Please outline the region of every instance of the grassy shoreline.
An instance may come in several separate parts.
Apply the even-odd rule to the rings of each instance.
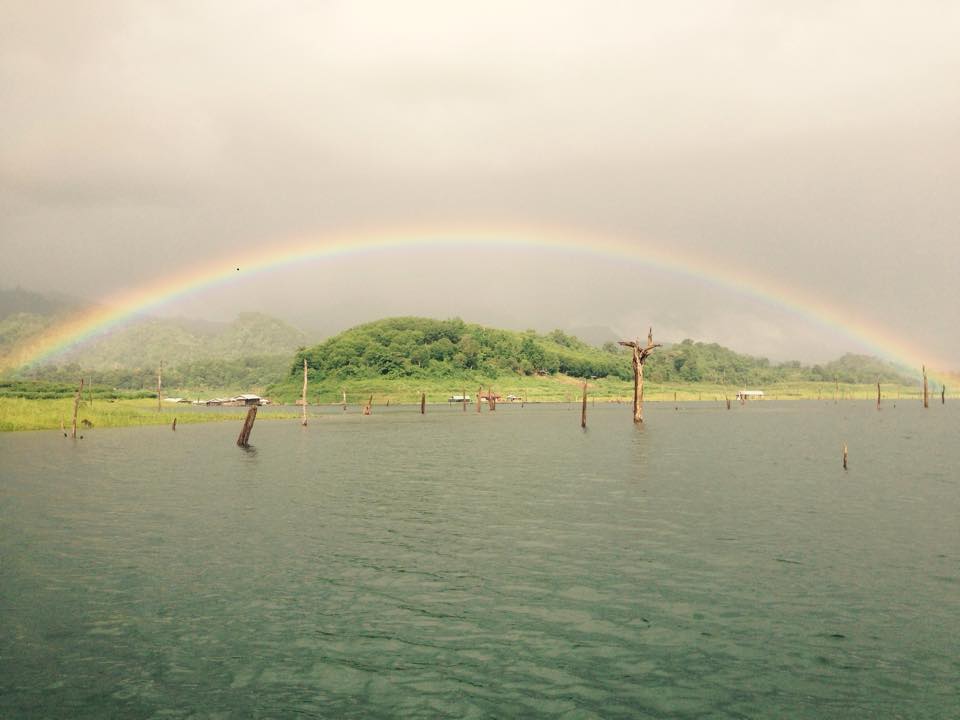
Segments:
[[[449,396],[465,393],[474,399],[481,384],[484,392],[491,388],[502,397],[513,395],[534,402],[573,402],[581,397],[583,379],[563,375],[541,376],[506,375],[495,378],[455,379],[360,379],[312,382],[308,389],[308,404],[339,404],[345,390],[349,404],[362,404],[373,394],[375,404],[414,404],[419,402],[421,391],[426,393],[428,403],[445,402]],[[732,401],[740,389],[761,389],[768,399],[795,400],[833,400],[835,393],[838,399],[876,399],[877,384],[829,383],[809,381],[764,384],[749,388],[709,383],[662,383],[646,382],[644,390],[645,401],[722,401],[728,396]],[[632,401],[633,382],[606,377],[587,381],[589,397],[598,401],[621,402]],[[921,398],[921,387],[885,383],[880,387],[884,399]],[[300,397],[300,386],[286,384],[270,388],[270,397],[275,402],[295,403]]]
[[[116,400],[96,400],[92,403],[83,400],[78,411],[78,425],[85,419],[92,423],[92,428],[106,428],[171,424],[176,417],[178,425],[212,422],[242,421],[246,413],[245,408],[236,408],[236,412],[228,411],[197,411],[191,407],[180,411],[174,404],[158,412],[155,399],[120,399]],[[68,429],[72,422],[73,399],[44,399],[0,398],[0,432],[11,431],[60,429],[61,421]],[[261,416],[270,419],[287,419],[299,416],[294,412],[288,413],[272,413]]]
[[[308,400],[310,405],[332,406],[341,404],[343,388],[347,393],[347,403],[352,406],[362,405],[373,394],[375,406],[392,405],[418,405],[421,392],[426,392],[428,404],[443,404],[450,395],[465,391],[475,400],[478,383],[458,381],[354,380],[333,388],[323,382],[309,389]],[[242,408],[212,411],[171,405],[158,412],[155,398],[101,400],[95,398],[93,402],[82,401],[77,420],[87,419],[97,428],[171,424],[175,416],[179,425],[210,422],[241,421],[246,411]],[[68,427],[72,416],[73,398],[35,399],[0,397],[0,431],[43,430],[59,429],[61,421]],[[484,391],[490,387],[503,397],[512,394],[533,403],[578,402],[582,392],[582,380],[563,376],[541,377],[525,377],[509,376],[483,382]],[[833,383],[797,382],[764,385],[765,400],[876,400],[876,384],[841,384],[838,389]],[[646,402],[723,402],[728,397],[733,403],[738,388],[703,383],[693,384],[668,384],[646,383],[644,396]],[[589,381],[588,392],[592,401],[628,403],[632,401],[632,383],[602,378]],[[922,389],[913,386],[882,384],[881,389],[883,402],[921,401]],[[282,393],[273,400],[288,403],[289,411],[276,408],[261,416],[266,419],[290,419],[299,417],[299,408],[293,406],[294,399]],[[171,394],[196,395],[196,390],[170,390]]]

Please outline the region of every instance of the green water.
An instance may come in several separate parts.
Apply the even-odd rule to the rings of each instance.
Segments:
[[[59,432],[0,434],[0,718],[464,717],[677,718],[960,718],[960,408],[901,403],[878,412],[867,403],[764,402],[726,410],[716,404],[648,405],[646,428],[633,428],[627,406],[591,406],[588,431],[579,429],[579,407],[502,406],[481,415],[449,407],[376,409],[372,417],[332,410],[303,428],[293,421],[257,422],[249,452],[236,448],[234,424],[87,431],[83,441],[66,441]],[[841,469],[842,442],[850,447],[850,470]]]

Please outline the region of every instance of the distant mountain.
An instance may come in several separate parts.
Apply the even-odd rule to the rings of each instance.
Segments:
[[[588,326],[577,326],[568,328],[567,332],[572,335],[595,347],[600,347],[609,342],[616,342],[622,338],[611,328],[607,326],[592,325]]]
[[[56,361],[61,364],[75,363],[85,368],[98,369],[128,367],[155,367],[162,361],[171,368],[181,364],[211,359],[234,360],[250,356],[289,355],[308,341],[304,333],[275,318],[257,313],[243,313],[230,323],[197,323],[191,320],[151,318],[143,320],[70,351],[58,357]]]
[[[40,293],[29,291],[18,287],[11,289],[0,289],[0,322],[11,316],[23,314],[41,316],[50,316],[59,314],[81,306],[83,303],[74,298],[56,293]]]
[[[179,318],[144,318],[50,359],[47,365],[69,366],[90,370],[156,368],[162,359],[168,368],[206,361],[232,362],[250,358],[288,358],[295,350],[308,342],[308,337],[301,331],[276,318],[247,311],[228,323]],[[14,354],[15,350],[51,327],[92,305],[75,298],[54,294],[43,294],[16,288],[0,290],[0,358]],[[267,362],[272,369],[276,362]]]
[[[899,365],[870,356],[859,354],[846,354],[839,358],[826,364],[813,366],[812,371],[818,375],[824,380],[831,381],[835,379],[840,382],[851,383],[872,383],[877,381],[884,382],[906,382],[919,379],[921,375],[914,369]]]

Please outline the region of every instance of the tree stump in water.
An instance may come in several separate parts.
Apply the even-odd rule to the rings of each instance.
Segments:
[[[581,420],[581,428],[586,428],[587,422],[587,385],[586,380],[583,384],[582,393]]]
[[[308,423],[307,418],[307,398],[308,376],[308,370],[307,359],[303,358],[303,375],[302,396],[301,400],[302,406],[302,420],[301,424],[305,427]]]
[[[257,413],[257,406],[255,405],[249,408],[249,409],[240,434],[237,440],[237,445],[245,448],[249,447],[249,439],[252,428],[254,424]]]
[[[81,379],[80,384],[76,392],[74,403],[72,421],[71,439],[77,439],[77,414],[81,396],[84,385],[84,379]]]

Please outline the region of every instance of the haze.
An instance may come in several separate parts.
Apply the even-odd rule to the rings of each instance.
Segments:
[[[951,324],[960,312],[958,213],[960,196],[960,5],[953,2],[409,2],[166,2],[2,3],[0,45],[0,284],[98,299],[208,261],[300,237],[402,228],[466,227],[478,231],[525,226],[614,238],[745,269],[775,286],[812,293],[856,323],[874,322],[924,353],[960,369],[960,341]],[[361,254],[258,275],[163,307],[163,313],[224,320],[243,310],[260,310],[323,333],[387,315],[421,314],[512,327],[642,335],[650,323],[664,341],[692,337],[771,357],[817,360],[866,349],[849,336],[735,289],[632,262],[544,251],[478,249]]]

